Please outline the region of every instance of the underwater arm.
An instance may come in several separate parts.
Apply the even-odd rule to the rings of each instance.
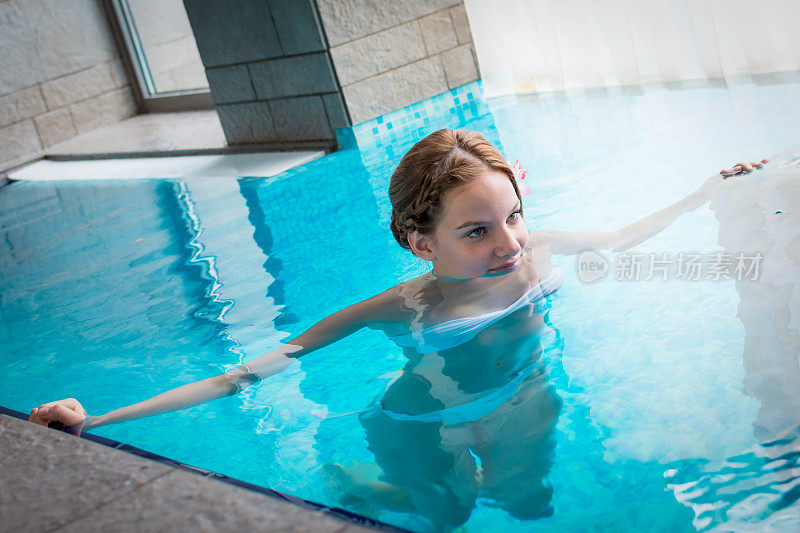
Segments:
[[[639,244],[659,233],[680,216],[696,209],[708,202],[712,194],[728,176],[761,167],[768,161],[763,159],[761,163],[740,163],[732,169],[726,169],[706,180],[701,187],[677,202],[615,231],[566,232],[562,231],[547,231],[531,232],[532,241],[548,245],[552,254],[565,255],[574,255],[590,249],[611,249],[616,252],[626,250]]]
[[[343,338],[357,331],[366,325],[372,316],[380,316],[382,302],[381,295],[374,297],[341,310],[320,321],[303,333],[272,351],[222,374],[172,389],[141,402],[124,407],[99,416],[90,416],[76,399],[72,398],[46,403],[32,410],[28,420],[43,426],[56,422],[66,426],[68,432],[75,433],[106,425],[182,409],[219,398],[236,394],[246,387],[279,373],[299,357]]]

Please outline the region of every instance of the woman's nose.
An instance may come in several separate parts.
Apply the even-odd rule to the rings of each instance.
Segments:
[[[495,252],[499,257],[511,257],[520,252],[521,246],[514,232],[507,228],[503,229],[499,234]]]

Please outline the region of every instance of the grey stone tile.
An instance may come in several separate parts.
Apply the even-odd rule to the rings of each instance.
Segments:
[[[447,82],[439,57],[425,59],[348,86],[344,87],[344,97],[354,125],[391,111],[444,92],[448,89]]]
[[[35,127],[32,120],[26,120],[0,129],[0,162],[6,163],[19,157],[37,152],[41,147],[40,141]],[[0,168],[5,168],[6,164],[0,164]]]
[[[23,166],[33,162],[43,155],[44,155],[44,151],[37,151],[35,152],[29,152],[21,156],[5,161],[0,158],[0,171],[10,170],[15,167]]]
[[[450,14],[457,39],[458,44],[464,44],[472,42],[472,36],[465,5],[461,4],[450,8]]]
[[[363,0],[317,0],[320,14],[330,46],[336,46],[355,39],[423,16],[460,3],[462,0],[403,0],[385,1]]]
[[[328,120],[321,96],[308,96],[303,97],[279,99],[270,101],[270,106],[274,120],[277,140],[284,141],[333,139],[334,135]]]
[[[328,54],[323,52],[299,56],[276,59],[249,65],[250,72],[255,88],[256,94],[259,99],[267,99],[332,92],[337,90],[337,86]]]
[[[419,24],[426,47],[429,55],[433,55],[442,51],[450,49],[457,45],[457,40],[450,15],[448,10],[443,10],[424,17],[419,20]]]
[[[185,0],[184,3],[203,63],[207,67],[262,60],[282,55],[277,33],[273,25],[268,5],[262,0],[241,0],[236,3],[236,9],[232,9],[229,0]]]
[[[343,101],[339,93],[330,93],[322,96],[323,101],[330,125],[334,130],[336,129],[348,127],[351,125],[346,113],[346,109]]]
[[[467,44],[445,52],[439,55],[447,78],[448,87],[451,89],[475,80],[479,78],[477,68],[472,51],[472,44]]]
[[[104,93],[114,88],[114,81],[112,71],[109,63],[103,63],[88,69],[60,78],[44,82],[41,87],[44,97],[49,109],[54,109],[85,100]]]
[[[191,150],[225,147],[225,138],[217,112],[212,110],[186,112],[143,114],[106,126],[55,145],[48,149],[48,153],[63,154],[106,153],[113,152],[122,153],[129,152]]]
[[[52,529],[72,521],[100,506],[113,501],[123,501],[139,486],[172,472],[169,467],[94,443],[0,414],[0,479],[3,489],[0,493],[0,507],[3,511],[3,529],[7,531],[42,531]]]
[[[141,487],[135,492],[67,525],[58,531],[65,532],[104,531],[117,532],[139,531],[210,532],[272,531],[279,532],[307,532],[336,533],[349,527],[347,522],[278,499],[229,486],[220,482],[184,472],[175,471]]]
[[[74,124],[79,133],[87,132],[104,125],[116,122],[134,115],[137,109],[131,90],[127,88],[117,89],[70,106],[70,111],[72,115]]]
[[[336,533],[358,533],[372,530],[357,524],[349,524],[343,529]]]
[[[3,50],[2,69],[4,73],[13,72],[14,76],[0,76],[0,95],[4,95],[46,80],[57,78],[119,57],[115,42],[110,32],[104,11],[99,2],[53,2],[45,0],[11,0],[0,3],[0,50]]]
[[[275,126],[268,102],[253,102],[251,103],[225,104],[217,106],[217,112],[228,144],[266,142],[276,140]]]
[[[419,25],[416,21],[412,21],[341,45],[330,50],[339,80],[342,85],[347,85],[423,58],[427,55]]]
[[[72,122],[72,117],[69,109],[65,107],[47,113],[35,118],[34,121],[39,134],[42,145],[48,147],[73,137],[78,134]]]
[[[39,87],[34,86],[0,97],[0,128],[45,112],[47,109]]]
[[[13,76],[4,75],[0,77],[0,95],[6,95],[17,91],[27,86],[37,85],[43,78],[38,71],[38,65],[33,60],[36,56],[36,36],[30,29],[30,22],[26,16],[24,3],[18,0],[0,3],[0,48],[3,52],[2,67],[5,72],[14,72]],[[12,50],[16,52],[12,54],[5,52]]]
[[[251,81],[249,71],[247,65],[235,65],[233,66],[214,67],[206,69],[206,75],[213,99],[218,104],[238,102],[252,101],[256,99],[256,94]]]
[[[114,88],[119,88],[130,84],[131,82],[126,71],[123,63],[121,59],[117,59],[109,63],[111,71]]]
[[[269,5],[283,53],[287,55],[307,53],[326,50],[319,21],[317,19],[311,0],[269,0]]]

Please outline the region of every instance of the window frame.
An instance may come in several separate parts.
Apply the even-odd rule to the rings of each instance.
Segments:
[[[129,78],[132,91],[140,112],[151,113],[213,109],[215,106],[209,88],[162,92],[156,92],[149,70],[145,71],[147,60],[133,22],[133,18],[126,0],[101,0],[111,27],[124,66]]]

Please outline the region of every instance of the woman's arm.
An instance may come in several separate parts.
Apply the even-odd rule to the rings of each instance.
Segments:
[[[739,163],[732,169],[727,169],[710,178],[698,189],[679,201],[669,206],[615,231],[572,232],[556,231],[545,231],[531,232],[531,239],[534,244],[548,245],[551,254],[570,255],[578,254],[588,249],[611,249],[615,251],[623,251],[639,244],[659,233],[682,214],[695,210],[708,201],[713,190],[729,176],[742,172],[748,172],[761,167],[767,160],[757,163]]]
[[[390,290],[343,309],[325,318],[300,335],[274,350],[243,365],[219,375],[172,389],[141,402],[124,407],[99,416],[90,416],[76,399],[72,398],[46,403],[31,411],[28,421],[47,426],[52,422],[58,422],[70,428],[73,433],[106,425],[182,409],[222,397],[236,394],[246,387],[279,373],[300,357],[350,335],[373,321],[385,319],[389,308]]]

